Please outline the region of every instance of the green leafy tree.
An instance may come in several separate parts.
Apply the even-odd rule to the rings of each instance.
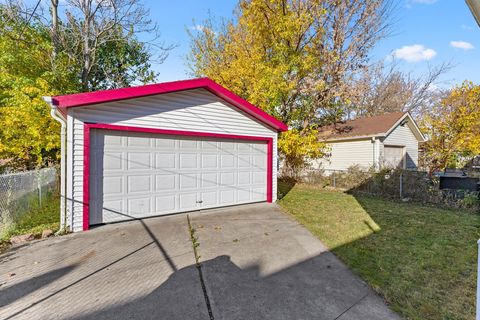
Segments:
[[[137,83],[151,83],[155,81],[157,74],[151,68],[151,56],[144,44],[140,42],[130,34],[125,35],[119,30],[118,41],[107,42],[98,48],[98,58],[96,63],[90,72],[88,82],[88,87],[93,90],[100,90],[127,87]]]
[[[78,71],[78,77],[83,91],[91,91],[101,89],[128,86],[139,82],[144,83],[153,81],[156,75],[150,70],[152,60],[160,63],[165,60],[173,46],[164,45],[160,40],[157,25],[149,19],[149,11],[145,8],[140,0],[111,0],[107,1],[85,0],[66,0],[66,4],[61,8],[63,19],[55,18],[55,10],[52,10],[51,29],[52,39],[58,52],[64,52],[73,60],[75,60]],[[150,41],[139,41],[138,34],[143,34],[152,38]],[[58,3],[52,2],[52,8],[58,8]]]
[[[67,92],[74,92],[78,89],[68,58],[62,55],[57,56],[57,68],[52,71],[50,58],[51,45],[48,31],[39,26],[31,25],[19,19],[10,19],[1,6],[0,9],[0,42],[0,159],[8,160],[7,166],[19,169],[29,169],[57,161],[57,151],[59,146],[58,131],[58,125],[49,115],[49,108],[41,98],[45,95],[52,95]]]
[[[49,115],[49,107],[41,100],[42,96],[65,94],[85,91],[123,87],[155,81],[156,75],[151,69],[153,51],[147,43],[139,41],[136,34],[143,30],[156,31],[147,17],[147,11],[140,5],[138,0],[87,1],[67,0],[61,8],[63,14],[59,15],[58,1],[54,0],[51,4],[51,17],[42,15],[44,10],[28,10],[19,2],[7,2],[0,5],[0,158],[6,167],[21,170],[52,164],[58,161],[59,135],[58,124]],[[159,45],[155,60],[161,62],[166,56],[169,49]]]

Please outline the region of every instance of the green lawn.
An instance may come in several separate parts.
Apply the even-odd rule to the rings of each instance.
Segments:
[[[2,231],[0,235],[0,253],[8,247],[10,236],[32,233],[37,237],[41,236],[43,230],[49,229],[55,232],[59,229],[59,206],[60,204],[58,195],[55,193],[47,195],[43,201],[42,208],[35,204],[32,204],[28,210],[20,214],[18,219],[10,226],[5,230]]]
[[[477,247],[476,241],[480,236],[480,216],[460,211],[447,210],[415,204],[394,202],[366,196],[356,196],[334,191],[326,191],[320,188],[298,185],[287,193],[287,186],[280,184],[279,189],[286,196],[278,202],[284,208],[324,243],[355,272],[359,275],[384,297],[393,309],[408,319],[475,319],[475,306]]]

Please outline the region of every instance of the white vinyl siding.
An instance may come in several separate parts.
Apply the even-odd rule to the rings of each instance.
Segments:
[[[409,125],[406,124],[403,126],[398,125],[383,141],[383,145],[386,146],[390,145],[393,146],[400,146],[405,147],[406,167],[408,169],[416,169],[418,165],[418,141]]]
[[[178,92],[138,98],[82,107],[77,107],[68,109],[72,125],[68,142],[68,148],[73,151],[68,153],[67,161],[70,165],[67,175],[70,186],[67,195],[72,216],[69,221],[73,222],[73,231],[78,231],[82,229],[83,215],[83,129],[84,122],[95,123],[104,123],[117,125],[164,129],[230,134],[273,138],[273,163],[272,200],[276,201],[277,157],[277,132],[204,89],[196,89]]]
[[[328,144],[330,156],[318,161],[317,163],[321,168],[329,170],[345,170],[354,165],[358,165],[364,168],[369,168],[374,165],[374,143],[372,143],[371,139],[364,139],[360,140],[356,140],[333,142]]]

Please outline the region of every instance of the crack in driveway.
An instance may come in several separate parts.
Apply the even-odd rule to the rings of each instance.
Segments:
[[[196,267],[198,271],[199,278],[201,285],[206,305],[210,320],[214,320],[213,312],[211,306],[210,301],[207,290],[206,289],[205,281],[203,276],[202,267],[200,260],[200,256],[197,249],[199,245],[198,239],[199,238],[195,236],[195,229],[192,227],[189,215],[187,213],[187,221],[193,249],[195,261],[196,261]]]

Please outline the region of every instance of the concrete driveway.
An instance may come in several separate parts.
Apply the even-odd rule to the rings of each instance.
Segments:
[[[0,319],[268,319],[369,319],[399,319],[371,289],[353,274],[311,234],[273,204],[257,204],[190,214],[191,230],[185,214],[103,226],[87,232],[34,242],[11,250],[0,257]],[[193,250],[190,229],[199,244],[196,255]],[[201,262],[200,267],[195,264],[196,258]]]

